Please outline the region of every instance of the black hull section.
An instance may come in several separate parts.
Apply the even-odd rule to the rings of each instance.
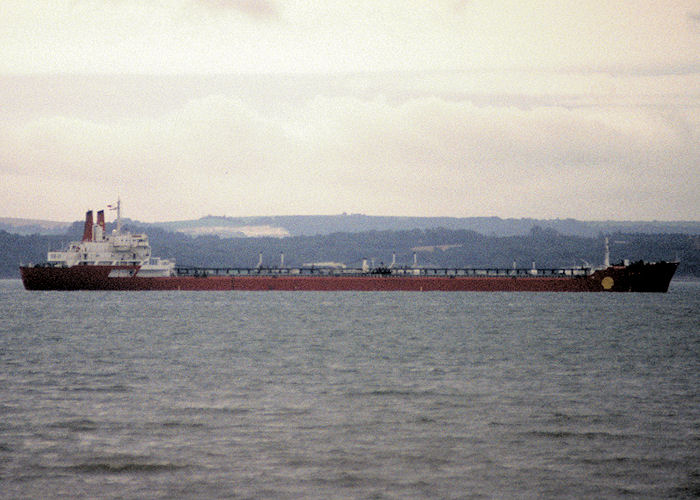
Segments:
[[[645,264],[640,262],[629,265],[625,268],[629,291],[636,292],[659,292],[663,293],[667,292],[671,280],[678,266],[678,262],[669,263],[663,262],[652,264]]]

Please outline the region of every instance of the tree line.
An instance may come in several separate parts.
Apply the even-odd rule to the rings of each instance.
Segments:
[[[133,232],[147,232],[154,256],[174,258],[179,266],[226,267],[255,267],[262,252],[264,267],[278,267],[281,263],[280,255],[284,253],[284,265],[291,266],[330,261],[343,263],[350,267],[359,266],[365,257],[376,266],[389,264],[395,253],[397,266],[412,266],[415,253],[419,265],[429,267],[470,267],[529,268],[534,263],[539,268],[602,265],[604,252],[604,236],[591,237],[564,235],[553,229],[536,226],[525,236],[489,236],[474,231],[440,228],[393,231],[340,232],[311,236],[244,238],[221,238],[217,236],[192,237],[153,226],[131,224],[128,228]],[[678,275],[700,277],[700,239],[699,235],[623,233],[609,234],[611,262],[644,260],[649,261],[680,260]],[[76,222],[64,236],[44,235],[21,235],[0,231],[0,278],[19,278],[18,266],[22,263],[37,263],[45,261],[48,249],[57,250],[69,242],[81,239],[82,226]]]

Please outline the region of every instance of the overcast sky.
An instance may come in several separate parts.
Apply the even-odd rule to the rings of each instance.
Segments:
[[[121,197],[125,216],[145,221],[188,219],[208,215],[265,215],[361,213],[373,215],[534,217],[538,218],[700,220],[700,2],[666,0],[510,1],[486,0],[378,1],[246,0],[1,0],[0,5],[0,217],[78,220],[88,208],[99,209]]]

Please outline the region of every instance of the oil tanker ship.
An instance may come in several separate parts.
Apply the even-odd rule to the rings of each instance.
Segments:
[[[605,263],[601,268],[581,267],[545,269],[475,268],[430,268],[414,266],[397,267],[393,261],[389,266],[370,268],[365,258],[361,267],[351,269],[343,267],[319,266],[285,267],[282,259],[279,267],[262,267],[262,260],[254,268],[210,268],[178,267],[173,260],[153,257],[147,235],[131,233],[122,229],[119,203],[117,203],[116,229],[107,234],[103,209],[98,211],[95,222],[92,210],[86,213],[82,241],[71,243],[65,251],[49,251],[46,263],[20,266],[21,277],[26,290],[264,290],[337,291],[522,291],[545,292],[666,292],[677,267],[678,262],[639,262],[610,265],[606,242]]]

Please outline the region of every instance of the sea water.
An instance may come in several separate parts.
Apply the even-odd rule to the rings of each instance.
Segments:
[[[27,292],[17,280],[0,281],[0,498],[386,498],[697,497],[700,493],[700,283],[673,283],[668,294],[305,292]]]

